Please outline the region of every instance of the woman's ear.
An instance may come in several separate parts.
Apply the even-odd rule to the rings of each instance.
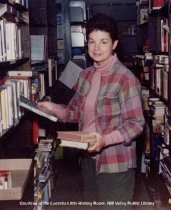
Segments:
[[[115,40],[113,44],[113,52],[115,50],[118,44],[118,40]]]

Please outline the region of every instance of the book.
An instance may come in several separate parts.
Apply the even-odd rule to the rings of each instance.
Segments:
[[[67,64],[64,70],[60,76],[59,79],[60,83],[61,82],[65,85],[71,89],[74,87],[78,80],[80,72],[84,70],[83,69],[70,60]]]
[[[65,147],[70,147],[75,148],[82,149],[86,150],[87,148],[95,143],[96,138],[91,138],[90,139],[89,134],[88,132],[76,131],[58,131],[57,134],[57,136],[60,140],[60,146]]]
[[[31,48],[31,61],[44,61],[46,57],[46,36],[44,35],[32,35],[30,36]]]
[[[48,58],[48,83],[49,87],[53,87],[51,86],[53,85],[56,78],[55,73],[56,75],[55,71],[56,65],[55,67],[56,64],[54,59],[52,58]]]
[[[85,150],[88,149],[89,144],[87,143],[89,142],[82,142],[72,141],[61,139],[60,140],[60,146],[63,147],[69,147],[74,148],[81,149]]]
[[[19,105],[20,106],[37,114],[51,120],[55,122],[57,121],[57,117],[51,112],[45,108],[41,107],[35,102],[34,102],[27,98],[23,96],[20,96]]]
[[[26,71],[22,70],[24,71],[14,70],[16,71],[10,71],[6,72],[8,73],[8,76],[16,77],[17,79],[17,76],[22,77],[22,76],[27,77],[32,77],[33,76],[33,72],[31,71]]]
[[[165,2],[164,0],[153,0],[152,9],[155,10],[160,9],[164,6]]]

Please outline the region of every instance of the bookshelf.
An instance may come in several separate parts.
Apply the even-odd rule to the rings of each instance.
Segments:
[[[18,200],[22,198],[26,183],[31,171],[33,146],[31,133],[32,131],[32,124],[30,116],[24,114],[24,112],[19,108],[18,101],[20,95],[24,95],[29,99],[31,96],[31,80],[32,72],[30,66],[30,47],[29,18],[28,1],[10,0],[0,1],[0,69],[2,70],[0,73],[0,116],[1,120],[0,129],[0,171],[7,170],[11,175],[11,186],[6,188],[1,188],[0,193],[0,200]],[[18,177],[16,180],[16,174]]]
[[[72,61],[76,63],[78,65],[83,68],[86,68],[87,64],[86,59],[86,40],[85,36],[86,32],[85,26],[87,19],[87,6],[85,1],[70,1],[69,5],[70,13],[70,22],[71,40],[71,57]]]
[[[56,0],[49,1],[47,0],[37,0],[39,1],[30,0],[29,3],[29,10],[30,30],[30,34],[33,35],[44,35],[46,38],[46,48],[45,60],[49,59],[47,58],[50,57],[56,57],[57,55],[57,19],[56,21],[57,7]]]
[[[140,80],[143,86],[145,114],[146,120],[146,142],[144,154],[145,154],[144,163],[141,164],[146,166],[146,172],[149,176],[154,175],[160,177],[160,181],[165,184],[168,190],[169,197],[171,197],[171,177],[170,171],[171,169],[169,165],[171,160],[170,121],[171,98],[170,91],[171,82],[170,73],[170,60],[171,56],[170,45],[170,30],[171,26],[170,5],[167,1],[139,1],[137,5],[138,7],[138,32],[141,36],[139,44],[143,52],[142,55],[136,55],[136,61],[137,67],[141,69]],[[147,19],[142,23],[142,12],[140,12],[142,8],[148,10]],[[155,187],[160,195],[161,188]]]
[[[70,25],[69,4],[70,0],[57,0],[57,13],[56,17],[57,21],[57,50],[59,62],[60,65],[64,65],[70,60],[71,56],[71,37],[70,33],[67,32],[70,31]]]
[[[34,75],[32,78],[32,83],[34,84],[33,93],[34,91],[33,97],[36,101],[44,98],[51,95],[51,91],[55,83],[58,78],[58,65],[57,42],[57,1],[55,0],[47,1],[49,0],[29,0],[29,8],[30,34],[32,39],[31,54],[31,65]],[[33,133],[33,140],[35,144],[34,161],[34,200],[35,204],[34,209],[37,210],[44,209],[46,205],[47,205],[51,198],[51,192],[54,188],[53,183],[53,160],[54,144],[53,138],[48,138],[47,136],[49,133],[53,133],[49,131],[57,124],[46,119],[35,117],[37,118],[33,118],[33,125],[32,129]],[[39,133],[40,129],[44,130],[43,136]],[[36,45],[33,43],[37,43]]]
[[[19,95],[23,94],[27,97],[30,97],[30,90],[31,88],[30,83],[30,79],[31,75],[28,76],[27,72],[32,73],[30,67],[30,53],[29,30],[29,18],[28,6],[27,2],[11,1],[0,1],[0,11],[1,15],[0,20],[0,40],[1,38],[0,47],[0,58],[1,56],[0,65],[2,71],[0,75],[1,81],[1,94],[5,99],[1,101],[1,116],[2,120],[1,131],[1,136],[8,131],[8,129],[17,124],[23,114],[19,108],[17,102]],[[14,76],[9,76],[8,72],[10,72]],[[16,75],[17,71],[20,75]],[[10,35],[13,34],[13,36]],[[22,74],[19,73],[22,72]]]
[[[31,49],[31,62],[33,71],[39,76],[42,82],[44,76],[44,82],[39,86],[44,88],[44,94],[42,94],[41,98],[45,97],[45,96],[50,94],[50,90],[53,85],[58,77],[58,70],[57,66],[58,64],[57,45],[57,5],[56,0],[49,1],[47,0],[37,0],[39,1],[29,0],[29,9],[30,33],[32,42]]]
[[[54,155],[55,141],[51,138],[47,138],[46,135],[46,131],[43,129],[41,129],[42,133],[40,131],[39,134],[39,141],[36,151],[35,149],[34,164],[34,199],[35,205],[34,210],[39,210],[44,209],[45,206],[49,204],[51,197],[52,192],[54,188],[54,172],[53,163]]]

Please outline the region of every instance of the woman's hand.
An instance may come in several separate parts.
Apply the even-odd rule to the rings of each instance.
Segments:
[[[53,113],[55,113],[55,110],[56,104],[52,102],[48,101],[41,101],[43,102],[38,102],[38,106],[46,109],[52,112]]]
[[[88,152],[98,152],[105,146],[105,142],[103,140],[103,136],[101,134],[94,132],[92,133],[90,133],[89,136],[90,139],[94,139],[94,142],[93,140],[91,144],[90,142],[90,145],[88,149]]]

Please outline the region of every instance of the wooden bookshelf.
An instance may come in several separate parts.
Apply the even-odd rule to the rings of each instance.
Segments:
[[[30,135],[32,128],[31,117],[25,116],[20,108],[17,101],[20,94],[24,94],[24,88],[27,93],[27,97],[30,97],[31,91],[31,77],[18,77],[12,78],[8,76],[8,71],[18,71],[20,72],[31,71],[30,62],[30,40],[28,1],[5,0],[7,1],[0,1],[0,51],[0,66],[1,70],[0,77],[0,86],[1,102],[4,101],[0,105],[0,116],[1,120],[0,131],[0,170],[9,170],[11,174],[12,184],[12,188],[2,189],[0,191],[1,200],[19,200],[22,198],[26,183],[29,176],[32,160],[33,143],[32,142],[32,135]]]

